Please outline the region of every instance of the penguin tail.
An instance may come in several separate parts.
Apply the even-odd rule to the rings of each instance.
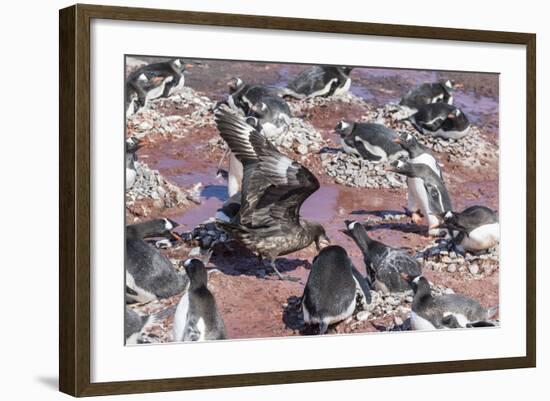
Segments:
[[[319,322],[319,335],[322,335],[326,333],[328,329],[328,325],[324,320],[321,320],[320,324]]]

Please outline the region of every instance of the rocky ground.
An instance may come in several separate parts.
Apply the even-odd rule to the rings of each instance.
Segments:
[[[468,255],[464,258],[451,252],[425,235],[425,227],[415,226],[403,212],[406,201],[406,186],[402,177],[382,171],[382,165],[370,164],[341,152],[333,128],[341,119],[382,122],[398,130],[414,130],[408,122],[403,122],[392,103],[413,85],[453,74],[402,70],[363,69],[352,73],[352,93],[341,97],[290,102],[294,117],[291,131],[273,141],[281,150],[313,171],[321,182],[321,187],[302,207],[302,216],[322,223],[332,241],[345,247],[359,270],[365,272],[361,252],[342,231],[345,219],[356,219],[369,225],[373,237],[390,245],[403,247],[422,261],[425,276],[432,282],[434,293],[460,293],[474,298],[487,307],[498,305],[498,249],[481,256]],[[180,233],[187,233],[213,216],[216,210],[227,197],[226,183],[215,174],[224,149],[213,120],[212,107],[225,96],[227,80],[239,75],[247,82],[279,85],[305,67],[298,65],[231,63],[210,61],[197,64],[186,77],[187,88],[172,97],[153,101],[150,107],[139,112],[127,120],[127,134],[147,139],[148,145],[138,151],[138,179],[134,188],[126,194],[126,222],[132,223],[158,217],[170,217],[181,224]],[[299,282],[277,281],[264,266],[259,266],[255,255],[235,243],[225,243],[218,246],[209,263],[209,287],[216,298],[230,338],[255,338],[315,334],[304,326],[299,303],[316,250],[311,247],[278,259],[278,267],[286,274],[299,278]],[[476,126],[471,135],[458,142],[423,138],[443,167],[444,175],[455,209],[460,210],[474,204],[482,204],[498,210],[498,78],[484,74],[463,78],[468,91],[456,93],[455,98]],[[330,329],[332,333],[355,333],[406,329],[411,299],[410,293],[384,295],[373,292],[373,302],[367,310],[357,311],[353,318]],[[152,320],[147,329],[153,342],[170,342],[171,315]],[[196,243],[187,241],[178,243],[162,242],[163,251],[175,263],[188,257]],[[132,307],[141,313],[154,314],[177,304],[179,295],[169,299]],[[130,65],[140,65],[135,59]]]

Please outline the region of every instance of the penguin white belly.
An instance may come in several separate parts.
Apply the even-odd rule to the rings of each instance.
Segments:
[[[411,326],[413,330],[435,330],[436,328],[431,322],[415,313],[415,312],[411,311]]]
[[[202,317],[197,321],[196,330],[199,334],[199,337],[197,341],[204,341],[206,338],[206,325],[203,318]]]
[[[135,332],[127,338],[126,337],[125,345],[136,345],[140,336],[141,333],[139,332]]]
[[[136,110],[136,100],[134,99],[133,98],[130,102],[126,111],[126,117],[128,117],[134,114]]]
[[[336,89],[334,93],[334,95],[342,95],[349,91],[351,84],[351,78],[347,78],[347,79],[343,86]]]
[[[187,323],[188,312],[189,306],[189,296],[186,292],[182,297],[179,302],[174,316],[173,327],[173,341],[183,341],[184,337],[185,330]]]
[[[306,305],[302,301],[302,309],[304,321],[307,324],[320,324],[322,321],[328,325],[342,321],[346,319],[351,316],[355,310],[356,306],[356,302],[355,297],[348,307],[341,313],[337,315],[329,316],[325,316],[321,318],[318,316],[312,316]]]
[[[126,270],[126,281],[125,285],[136,293],[136,295],[126,293],[126,296],[136,302],[141,303],[149,302],[157,299],[156,295],[138,286],[135,282],[135,280],[131,274]]]
[[[499,223],[493,223],[480,226],[470,232],[469,236],[465,236],[461,244],[464,249],[472,251],[478,251],[485,250],[491,248],[495,246],[499,243],[500,235]]]
[[[169,96],[171,96],[176,93],[182,90],[184,86],[185,80],[183,75],[182,75],[177,85],[171,88],[170,89],[168,95]]]
[[[433,135],[447,139],[454,139],[456,140],[461,138],[467,135],[470,131],[470,126],[468,126],[468,127],[461,131],[455,130],[448,131],[440,130],[435,131]]]
[[[409,190],[409,194],[413,200],[412,200],[417,206],[421,211],[425,218],[428,219],[428,216],[432,213],[429,204],[429,198],[423,183],[423,180],[419,178],[408,178],[412,181],[412,185],[408,186]]]
[[[231,197],[241,190],[242,181],[243,177],[243,168],[242,164],[236,157],[233,153],[230,153],[229,158],[228,186],[228,193],[229,197]]]
[[[128,190],[132,188],[135,182],[137,177],[137,173],[136,171],[132,169],[126,168],[126,190]]]
[[[333,79],[332,79],[321,89],[312,93],[309,95],[307,96],[310,97],[323,96],[329,93],[331,86],[338,80],[335,78]]]
[[[158,98],[163,94],[165,89],[166,83],[170,82],[174,79],[172,78],[174,77],[170,76],[163,80],[162,84],[150,90],[147,94],[146,99],[148,100],[152,100]]]
[[[381,158],[378,162],[386,161],[388,157],[387,153],[381,148],[377,146],[373,145],[359,137],[356,137],[354,141],[362,143],[368,151],[372,154]]]

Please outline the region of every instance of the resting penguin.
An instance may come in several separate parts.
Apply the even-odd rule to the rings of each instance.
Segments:
[[[261,124],[263,134],[270,138],[275,137],[288,131],[290,122],[291,112],[289,107],[285,100],[279,97],[269,96],[260,98],[259,102],[255,103],[250,110],[250,114],[258,119],[257,123]]]
[[[293,80],[286,86],[289,92],[308,97],[325,97],[342,94],[349,90],[351,83],[350,74],[353,68],[344,66],[339,67],[335,66],[313,66],[303,71]]]
[[[329,325],[345,320],[353,314],[356,308],[356,293],[358,292],[362,298],[363,305],[370,304],[371,300],[370,288],[366,280],[353,265],[344,248],[337,246],[328,246],[320,251],[313,261],[311,270],[302,297],[302,308],[305,323],[309,325],[319,325],[319,334],[324,334],[327,330]]]
[[[267,97],[274,98],[281,98],[288,95],[297,98],[303,98],[303,96],[289,92],[286,88],[280,88],[269,86],[250,84],[245,84],[243,80],[238,77],[234,77],[228,82],[229,94],[228,98],[223,103],[227,104],[232,110],[242,110],[247,115],[251,113],[251,109],[253,105],[262,101],[262,99]],[[290,115],[290,110],[288,110],[288,115]]]
[[[421,180],[424,191],[421,190],[417,192],[418,197],[415,201],[419,206],[422,213],[428,221],[428,231],[430,235],[442,235],[442,230],[438,228],[439,222],[438,215],[444,214],[448,211],[452,210],[452,204],[448,192],[442,179],[428,166],[422,163],[416,164],[401,160],[397,160],[385,168],[386,170],[405,175],[411,178],[417,178]]]
[[[226,339],[227,337],[224,323],[218,310],[215,299],[207,287],[207,272],[203,262],[197,259],[189,259],[182,263],[190,280],[190,286],[188,291],[183,295],[178,304],[174,318],[173,331],[173,341],[198,341]]]
[[[423,276],[412,278],[403,276],[410,281],[414,294],[411,310],[411,326],[413,330],[430,330],[448,328],[455,326],[462,327],[469,325],[472,327],[478,327],[482,325],[478,322],[485,322],[491,318],[496,312],[496,308],[487,309],[481,306],[477,301],[459,294],[452,294],[437,296],[435,297],[431,295],[431,288],[427,279]]]
[[[441,102],[449,104],[453,104],[453,96],[452,96],[454,89],[460,86],[455,84],[452,80],[446,80],[434,83],[424,83],[406,93],[401,100],[399,104],[407,107],[411,109],[419,109],[422,105]]]
[[[409,283],[401,277],[404,272],[407,276],[414,277],[421,275],[421,267],[413,257],[403,250],[391,247],[370,238],[364,226],[356,221],[346,221],[347,230],[346,234],[352,237],[352,238],[363,253],[368,278],[374,288],[384,293],[393,292],[402,292],[410,289]]]
[[[497,214],[492,210],[484,206],[475,205],[467,208],[460,212],[447,211],[441,218],[440,227],[445,228],[449,231],[453,243],[464,250],[472,252],[478,252],[487,250],[495,246],[499,243],[500,235],[500,229]]]
[[[129,75],[126,81],[140,87],[146,92],[146,101],[162,97],[166,97],[170,96],[183,87],[185,82],[184,73],[185,69],[185,65],[179,58],[174,60],[146,65],[138,69]]]
[[[448,139],[459,139],[467,135],[470,131],[470,124],[465,114],[457,107],[444,103],[434,103],[421,106],[416,113],[409,117],[409,119],[420,133],[427,134]]]
[[[145,145],[145,141],[143,141],[135,137],[128,137],[125,142],[125,163],[126,169],[125,173],[126,191],[132,188],[134,184],[137,177],[137,172],[135,168],[135,163],[134,163],[137,159],[136,151]]]
[[[169,259],[156,248],[144,241],[144,238],[149,238],[170,235],[180,238],[172,231],[178,224],[168,218],[164,218],[126,226],[126,299],[128,303],[137,302],[141,303],[168,297],[184,292],[189,282],[185,273],[176,271]]]
[[[393,141],[398,138],[398,134],[394,131],[380,124],[372,123],[357,123],[344,121],[340,121],[335,128],[335,132],[339,134],[343,148],[346,153],[354,154],[370,161],[379,162],[392,161],[407,155],[407,152],[399,145]]]
[[[440,179],[443,179],[442,172],[439,164],[431,152],[412,135],[410,133],[404,132],[394,141],[399,144],[408,152],[409,158],[409,162],[415,164],[423,164],[429,167],[438,175]],[[408,195],[408,203],[407,208],[412,214],[413,221],[418,225],[422,221],[421,212],[422,199],[427,199],[427,195],[421,179],[412,177],[407,177]],[[427,225],[429,222],[425,214]]]

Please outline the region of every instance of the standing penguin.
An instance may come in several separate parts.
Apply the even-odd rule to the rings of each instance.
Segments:
[[[449,328],[454,326],[463,327],[478,327],[483,325],[475,323],[481,322],[485,322],[491,318],[496,312],[496,308],[487,309],[481,306],[477,301],[459,294],[449,294],[432,297],[430,284],[424,276],[419,276],[414,278],[403,276],[410,281],[414,294],[411,310],[411,325],[413,330],[429,330]]]
[[[173,341],[199,341],[227,339],[225,326],[217,307],[216,302],[214,297],[207,287],[207,272],[203,262],[197,259],[189,259],[182,263],[190,280],[190,286],[188,291],[183,295],[178,304],[174,318],[173,335]]]
[[[364,307],[371,302],[370,288],[366,280],[353,265],[344,248],[337,246],[328,246],[320,251],[313,261],[311,270],[302,297],[302,308],[305,323],[309,325],[319,325],[319,334],[324,334],[327,330],[329,325],[345,320],[353,314],[356,308],[356,293],[358,292],[362,298]]]
[[[349,90],[351,83],[350,73],[354,67],[340,66],[313,66],[303,71],[293,80],[287,86],[289,93],[294,93],[308,97],[325,97],[343,94]]]
[[[368,277],[374,288],[384,293],[405,291],[410,289],[409,283],[402,278],[401,274],[406,274],[407,276],[414,277],[421,275],[421,267],[413,257],[403,250],[391,247],[370,238],[364,226],[356,221],[346,221],[347,230],[346,234],[351,236],[363,254]]]
[[[340,136],[341,141],[344,151],[348,153],[358,155],[369,161],[377,162],[392,161],[407,155],[407,152],[399,145],[394,142],[398,137],[398,133],[380,124],[372,123],[357,123],[345,121],[340,121],[335,128],[335,132]]]
[[[438,228],[439,222],[438,215],[444,214],[448,211],[452,210],[452,204],[448,192],[442,179],[428,166],[424,164],[415,164],[401,160],[396,160],[386,168],[386,170],[405,175],[412,178],[417,178],[421,180],[424,191],[418,191],[418,198],[414,200],[420,207],[423,215],[428,221],[428,231],[430,235],[441,235],[443,231]]]
[[[409,117],[409,119],[420,133],[427,134],[448,139],[453,139],[457,140],[467,135],[470,131],[470,124],[468,119],[464,113],[457,107],[444,103],[434,103],[421,106],[416,113]]]
[[[126,191],[132,188],[134,184],[137,177],[137,172],[135,168],[135,162],[137,158],[136,152],[145,145],[145,141],[139,139],[135,137],[128,137],[125,142],[125,152],[126,150],[125,159],[125,183]]]
[[[460,86],[448,79],[435,83],[424,83],[406,93],[401,100],[399,104],[414,110],[418,110],[422,106],[426,104],[437,103],[442,102],[450,105],[453,104],[453,91]]]
[[[172,231],[178,224],[168,218],[164,218],[126,226],[126,299],[128,303],[137,302],[141,303],[169,297],[184,292],[190,282],[185,273],[177,272],[168,258],[153,246],[145,242],[145,238],[157,237],[171,235],[180,238]]]
[[[499,243],[500,235],[500,230],[498,218],[494,211],[484,206],[475,205],[467,208],[460,212],[448,211],[440,217],[441,220],[440,227],[445,228],[449,231],[453,243],[464,250],[472,252],[478,252],[487,250],[495,246]]]
[[[409,158],[409,162],[415,164],[423,164],[431,168],[441,180],[443,179],[442,172],[439,164],[431,152],[424,146],[410,133],[404,132],[394,141],[399,144],[408,152]],[[427,199],[427,194],[421,179],[413,177],[407,177],[408,197],[408,203],[407,208],[412,214],[413,221],[418,225],[422,221],[421,212],[422,199]],[[425,214],[427,224],[429,225],[428,217]]]

